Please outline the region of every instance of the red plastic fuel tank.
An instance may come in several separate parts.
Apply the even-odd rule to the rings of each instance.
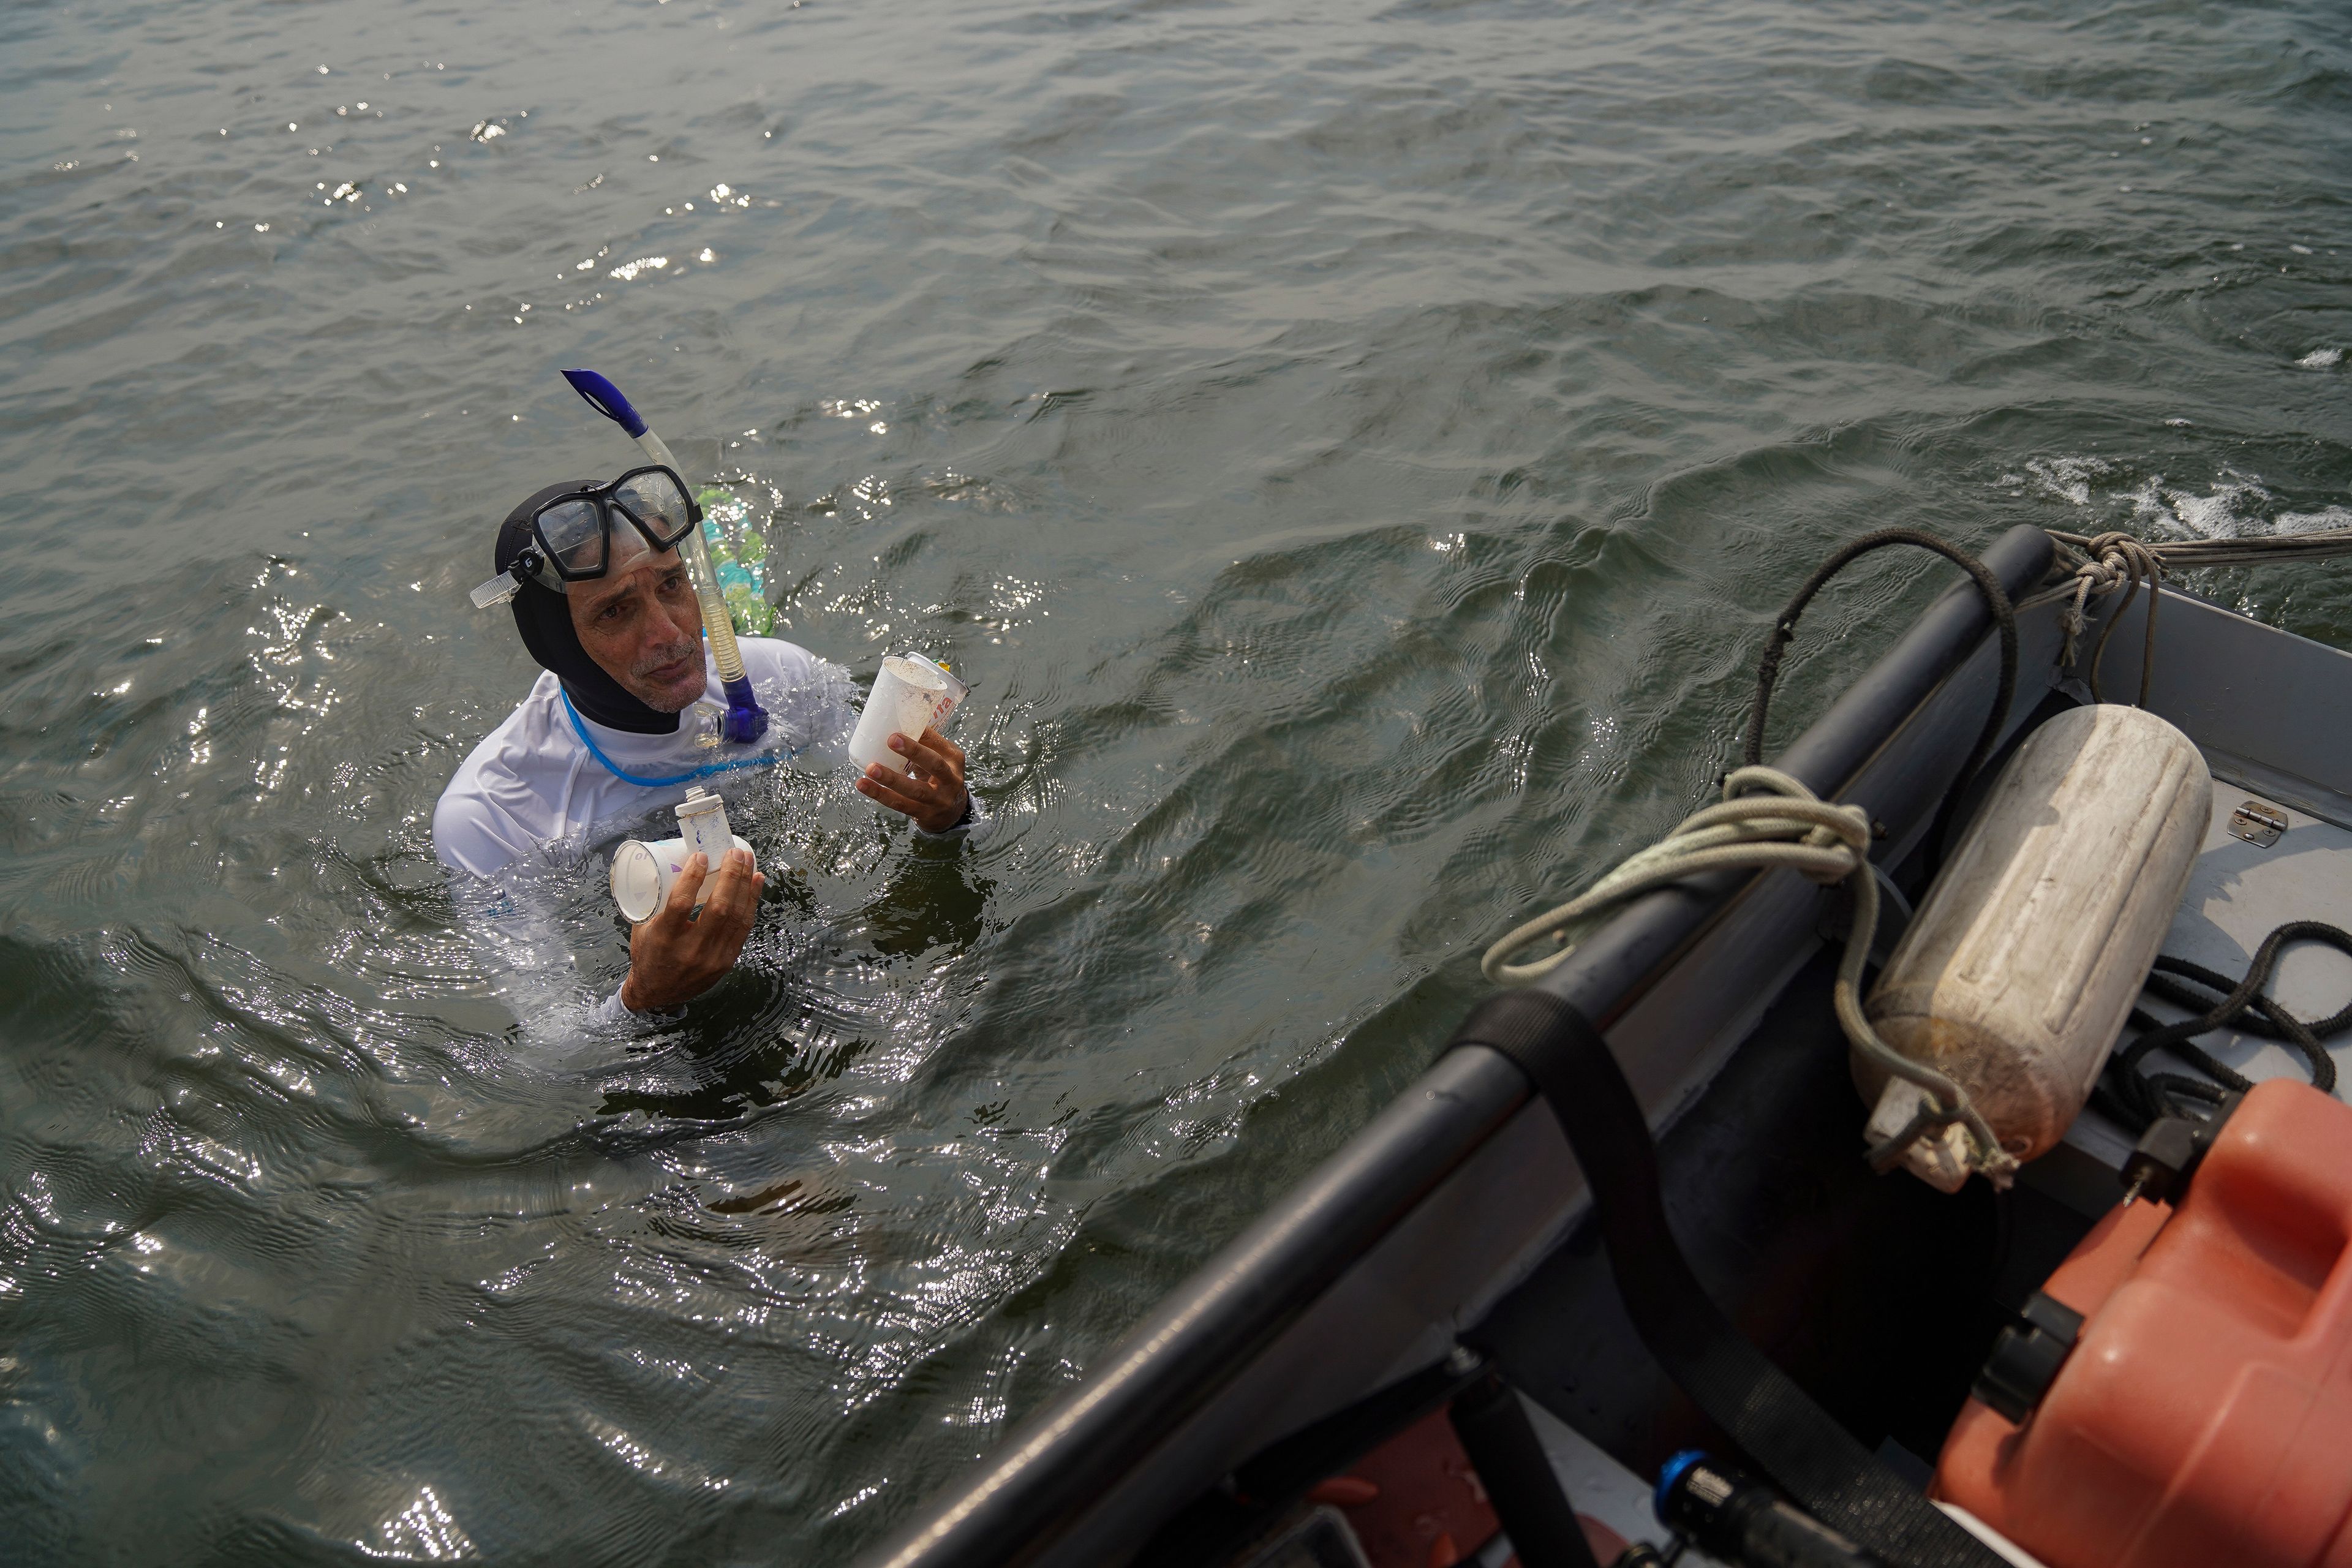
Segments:
[[[2352,1567],[2352,1108],[2302,1083],[2271,1079],[2249,1093],[2215,1142],[2177,1210],[2148,1202],[2110,1211],[2051,1277],[2044,1293],[2084,1316],[2074,1348],[2021,1427],[1972,1399],[1949,1434],[1936,1474],[1935,1495],[1968,1510],[2053,1568],[2189,1568],[2212,1564]]]

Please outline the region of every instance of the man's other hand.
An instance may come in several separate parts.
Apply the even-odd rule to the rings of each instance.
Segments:
[[[712,882],[710,894],[698,916],[694,906],[709,866],[704,855],[691,854],[680,868],[663,908],[634,929],[630,942],[631,967],[619,993],[622,1005],[635,1014],[674,1009],[706,991],[731,970],[752,926],[764,879],[749,851],[730,847]]]
[[[964,778],[965,753],[933,728],[927,728],[919,741],[911,741],[902,734],[892,734],[888,745],[907,758],[910,773],[901,776],[877,763],[869,766],[856,786],[869,797],[912,818],[926,833],[943,833],[958,826],[964,816],[969,798]]]

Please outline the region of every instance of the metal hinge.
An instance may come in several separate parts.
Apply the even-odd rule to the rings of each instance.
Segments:
[[[2290,825],[2283,809],[2249,797],[2242,802],[2232,814],[2227,825],[2228,830],[2233,837],[2258,847],[2266,847],[2275,844]]]

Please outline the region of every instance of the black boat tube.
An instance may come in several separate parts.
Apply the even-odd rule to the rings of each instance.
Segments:
[[[1372,1383],[1305,1391],[1323,1406],[1298,1415],[1301,1390],[1252,1366],[1344,1277],[1507,1128],[1559,1145],[1549,1169],[1496,1168],[1531,1205],[1558,1196],[1536,1185],[1559,1167],[1564,1187],[1581,1188],[1555,1127],[1517,1118],[1534,1091],[1518,1068],[1496,1052],[1473,1047],[1453,1051],[1160,1304],[1070,1392],[1022,1423],[974,1471],[945,1486],[917,1516],[861,1561],[865,1568],[997,1568],[997,1564],[1097,1564],[1127,1557],[1169,1516],[1265,1443],[1362,1394]],[[1916,840],[1970,747],[1995,683],[1989,612],[1970,584],[1947,593],[1775,763],[1823,797],[1862,803],[1888,828],[1885,864]],[[1737,908],[1774,930],[1797,921],[1790,954],[1774,953],[1752,1008],[1760,1009],[1815,944],[1809,933],[1820,891],[1791,874],[1721,874],[1656,891],[1630,905],[1541,983],[1609,1030]],[[2043,579],[2053,552],[2047,534],[2025,525],[2008,531],[1982,556],[2014,601]],[[1654,1124],[1671,1117],[1691,1088],[1681,1074],[1627,1059],[1627,1074]],[[2053,616],[2029,636],[2013,724],[2038,700],[2055,636]]]

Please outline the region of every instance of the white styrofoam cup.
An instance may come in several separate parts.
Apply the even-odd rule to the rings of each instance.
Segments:
[[[903,775],[908,772],[907,760],[887,744],[893,733],[914,739],[942,721],[965,695],[969,688],[940,667],[919,655],[886,657],[849,742],[848,755],[860,773],[877,763]]]

